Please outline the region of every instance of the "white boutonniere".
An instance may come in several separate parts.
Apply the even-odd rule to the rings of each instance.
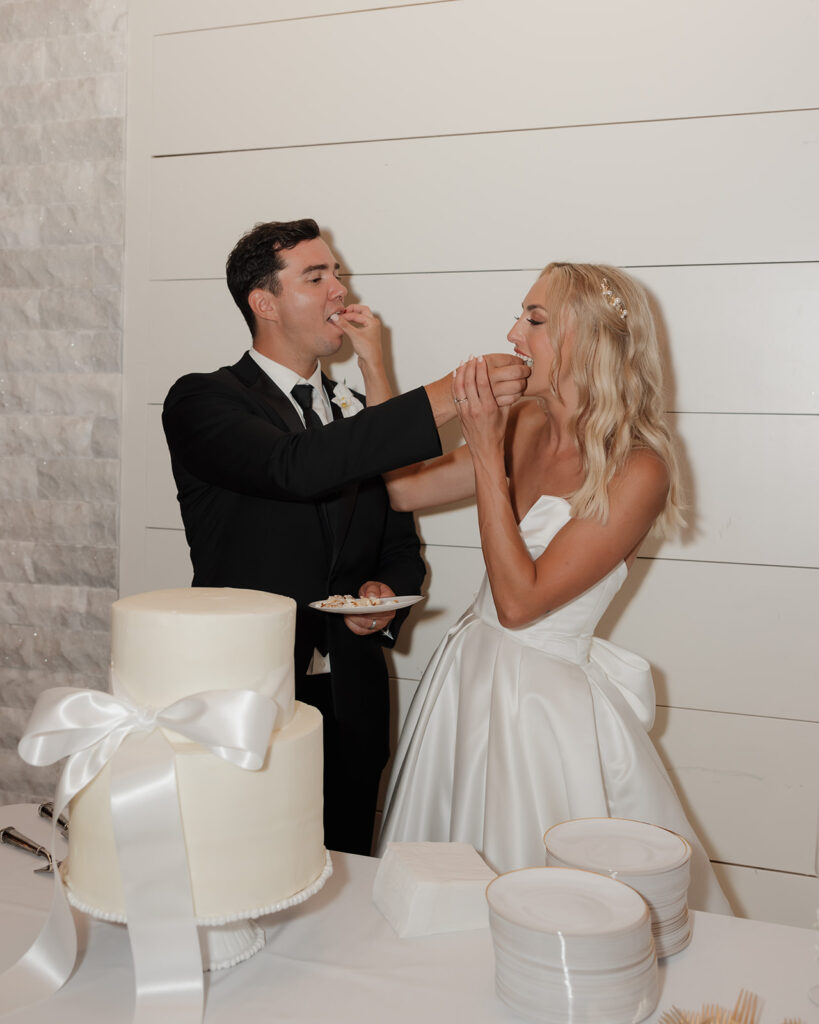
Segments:
[[[343,384],[336,384],[332,400],[341,410],[344,418],[350,417],[361,411],[364,407],[362,403],[356,398],[352,391]]]

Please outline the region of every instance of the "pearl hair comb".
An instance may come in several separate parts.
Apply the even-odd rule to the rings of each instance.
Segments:
[[[615,311],[621,320],[625,320],[628,315],[628,311],[622,298],[611,289],[608,279],[604,277],[601,282],[601,292],[604,299]]]

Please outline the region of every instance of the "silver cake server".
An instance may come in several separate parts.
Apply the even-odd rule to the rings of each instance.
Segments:
[[[24,834],[14,827],[10,826],[0,829],[0,843],[12,846],[38,857],[45,858],[47,864],[35,869],[35,873],[49,873],[53,871],[54,864],[50,853],[48,849]]]
[[[53,820],[54,816],[54,806],[53,801],[45,801],[38,806],[38,815],[49,820]],[[66,836],[69,829],[69,821],[64,815],[60,814],[57,820],[57,825]]]

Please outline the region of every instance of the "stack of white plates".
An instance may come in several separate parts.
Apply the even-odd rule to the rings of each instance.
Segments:
[[[546,867],[523,869],[499,876],[487,886],[490,923],[495,953],[497,994],[514,1012],[529,1020],[546,1024],[635,1024],[652,1013],[659,997],[657,965],[647,906],[638,892],[615,880],[587,871]]]
[[[687,901],[690,873],[691,848],[687,841],[675,833],[645,822],[614,818],[572,820],[555,825],[545,833],[546,859],[548,865],[578,868],[611,876],[636,889],[644,898],[650,909],[657,957],[666,957],[681,950],[689,943],[691,935]]]

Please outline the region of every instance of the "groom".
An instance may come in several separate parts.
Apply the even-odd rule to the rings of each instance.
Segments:
[[[391,510],[381,473],[441,454],[437,427],[454,416],[448,377],[365,410],[354,395],[322,374],[318,359],[337,353],[346,332],[356,346],[354,314],[344,312],[345,287],[338,278],[338,264],[313,219],[259,224],[241,238],[227,259],[227,284],[252,333],[252,348],[234,365],[209,373],[191,373],[173,384],[164,404],[163,421],[193,566],[193,586],[248,588],[288,595],[298,602],[295,649],[296,698],[319,708],[324,718],[325,843],[332,849],[363,854],[370,853],[379,777],[388,757],[389,696],[382,648],[391,646],[406,612],[341,617],[312,610],[307,605],[330,594],[390,595],[419,593],[425,574],[412,515]],[[497,395],[510,402],[521,394],[529,371],[516,360],[496,358],[493,380]],[[356,307],[358,320],[379,326],[366,307]],[[366,350],[357,351],[366,381]]]

